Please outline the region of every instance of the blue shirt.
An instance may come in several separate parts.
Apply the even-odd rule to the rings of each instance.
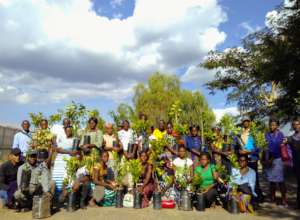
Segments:
[[[255,193],[256,175],[255,171],[252,169],[248,167],[249,170],[248,171],[246,174],[242,175],[241,174],[239,169],[233,168],[232,170],[230,188],[234,184],[240,185],[248,183],[248,184],[251,189],[253,195],[256,196],[258,195]]]
[[[12,148],[19,148],[23,154],[26,153],[26,152],[28,149],[32,139],[32,135],[31,132],[28,133],[24,131],[22,131],[17,133],[16,133],[14,137],[13,144]]]
[[[184,141],[185,139],[185,144],[187,149],[190,151],[193,149],[194,149],[200,152],[201,150],[201,138],[198,136],[192,137],[194,136],[185,136]],[[194,158],[196,155],[195,156],[192,152],[192,159],[194,159]]]
[[[268,149],[272,156],[276,159],[281,157],[280,145],[282,144],[284,137],[283,133],[279,130],[274,133],[271,133],[269,132],[265,134],[265,137],[268,143]]]

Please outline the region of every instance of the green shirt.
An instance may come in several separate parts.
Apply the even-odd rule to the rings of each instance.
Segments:
[[[214,184],[215,180],[213,174],[214,171],[215,173],[215,165],[209,164],[208,168],[205,170],[200,166],[196,167],[195,171],[195,175],[200,175],[202,179],[202,183],[200,187],[204,189],[205,189],[211,185]]]

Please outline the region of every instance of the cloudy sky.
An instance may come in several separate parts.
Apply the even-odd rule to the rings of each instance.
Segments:
[[[232,105],[226,105],[225,94],[219,93],[211,97],[203,84],[213,78],[213,73],[196,67],[209,51],[216,49],[223,50],[229,47],[239,45],[241,40],[246,34],[265,26],[265,18],[266,14],[280,4],[279,0],[140,0],[0,0],[0,124],[17,124],[23,119],[28,117],[28,112],[35,112],[40,111],[46,114],[51,114],[72,100],[83,103],[91,108],[98,108],[105,119],[109,120],[107,113],[112,110],[121,102],[131,103],[132,89],[136,83],[145,82],[150,74],[156,71],[176,74],[182,79],[182,87],[193,90],[199,89],[207,98],[210,105],[215,111],[218,116],[225,112],[236,112],[236,107]]]

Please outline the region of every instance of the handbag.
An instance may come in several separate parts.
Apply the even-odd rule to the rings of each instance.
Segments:
[[[252,191],[248,183],[244,183],[244,184],[239,185],[237,189],[238,192],[242,192],[244,194],[252,195]]]
[[[281,157],[282,161],[287,162],[285,161],[290,161],[291,158],[290,158],[288,150],[288,145],[286,144],[281,144],[280,147]]]
[[[128,193],[126,194],[125,195],[123,199],[123,207],[130,208],[132,208],[134,204],[134,196],[132,194]]]

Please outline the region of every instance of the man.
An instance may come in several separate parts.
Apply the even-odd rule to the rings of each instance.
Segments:
[[[28,120],[24,120],[21,125],[22,129],[21,131],[15,134],[13,142],[13,147],[11,148],[19,148],[24,155],[25,151],[26,153],[28,149],[32,139],[32,134],[30,131],[30,123]]]
[[[134,132],[130,127],[130,124],[128,120],[124,120],[122,125],[123,129],[118,132],[118,137],[122,145],[124,151],[124,155],[126,158],[130,158],[134,157],[135,153],[137,149],[137,142],[136,140],[137,138]],[[129,148],[133,147],[132,148],[132,149]]]
[[[158,128],[154,130],[153,135],[155,138],[155,139],[159,140],[163,139],[166,133],[166,126],[164,120],[160,120],[159,123],[159,124]]]
[[[5,205],[10,208],[13,208],[13,196],[17,188],[17,175],[18,169],[21,164],[20,159],[21,154],[21,150],[18,148],[13,148],[10,153],[9,156],[9,160],[0,165],[0,199],[3,207],[3,205]]]
[[[37,151],[31,149],[26,152],[27,160],[23,165],[18,168],[17,179],[17,183],[18,189],[14,194],[14,196],[16,201],[16,205],[17,211],[26,210],[31,209],[32,205],[32,200],[33,196],[29,192],[29,186],[31,178],[32,170],[36,169],[37,161]]]
[[[63,121],[62,125],[60,124],[56,124],[51,127],[50,132],[56,136],[56,140],[61,139],[65,137],[66,137],[65,132],[65,128],[66,128],[71,126],[71,123],[70,119],[66,118],[64,118]]]
[[[288,143],[290,146],[292,151],[293,161],[293,165],[295,172],[297,180],[297,209],[300,209],[300,118],[295,118],[292,123],[292,127],[294,131],[294,134],[288,138]]]

